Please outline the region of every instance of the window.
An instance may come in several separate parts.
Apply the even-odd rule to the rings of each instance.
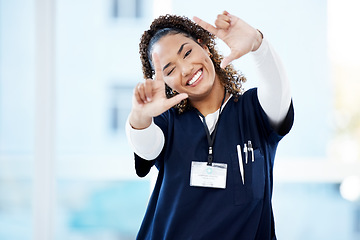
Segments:
[[[143,17],[143,0],[112,0],[112,16],[115,18],[133,18],[138,19]]]

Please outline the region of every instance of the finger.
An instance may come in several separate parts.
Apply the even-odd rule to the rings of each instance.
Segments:
[[[138,83],[134,89],[134,95],[135,99],[138,104],[144,104],[144,103],[141,98],[138,90],[141,83]]]
[[[155,52],[154,54],[153,52],[152,57],[155,70],[155,80],[158,81],[163,81],[163,73],[160,65],[160,61],[158,56]]]
[[[223,59],[220,65],[221,68],[224,68],[234,60],[238,59],[239,58],[245,54],[238,51],[231,51],[231,53]]]
[[[188,98],[188,94],[184,93],[180,93],[168,99],[166,99],[165,104],[166,106],[165,107],[169,109],[175,105],[179,103],[183,100],[187,98]]]
[[[213,26],[210,24],[195,16],[194,15],[193,19],[195,22],[196,23],[206,30],[215,35],[217,35],[218,29]]]
[[[230,16],[226,15],[229,13],[225,12],[222,14],[220,14],[218,15],[216,20],[215,21],[215,25],[217,28],[228,29],[230,26],[231,20]]]
[[[231,18],[230,15],[228,15],[227,11],[226,13],[224,12],[223,14],[219,14],[217,17],[217,21],[218,20],[224,21],[229,23],[231,22]]]
[[[149,79],[146,79],[144,84],[146,101],[149,102],[152,100],[152,84],[153,80]]]
[[[143,83],[140,83],[137,88],[138,93],[141,101],[143,102],[141,103],[146,103],[147,101],[145,92],[144,85]]]
[[[215,24],[215,26],[219,29],[223,29],[227,30],[230,26],[230,20],[228,23],[228,21],[224,19],[218,19],[220,18],[216,19]]]

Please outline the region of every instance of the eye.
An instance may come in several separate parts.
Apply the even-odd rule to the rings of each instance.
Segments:
[[[166,75],[168,76],[173,72],[175,68],[172,68]]]
[[[184,58],[186,58],[189,54],[190,56],[190,54],[192,50],[191,49],[185,53]]]

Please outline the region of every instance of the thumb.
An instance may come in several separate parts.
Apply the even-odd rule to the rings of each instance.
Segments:
[[[166,100],[166,107],[169,109],[175,105],[179,103],[183,100],[187,98],[188,98],[188,94],[186,93],[180,93]]]
[[[232,51],[230,54],[231,55],[226,56],[221,62],[220,67],[224,69],[224,68],[234,60],[236,59],[235,55]]]
[[[230,54],[223,59],[220,65],[221,68],[224,68],[233,61],[239,58],[245,54],[246,53],[243,53],[239,51],[234,51],[232,50]]]

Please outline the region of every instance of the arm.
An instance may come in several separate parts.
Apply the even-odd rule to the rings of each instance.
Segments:
[[[208,23],[196,17],[194,17],[195,22],[221,39],[227,44],[231,51],[229,55],[222,60],[221,67],[224,67],[232,61],[239,58],[244,55],[252,52],[255,58],[260,74],[261,79],[259,88],[258,89],[258,95],[259,101],[266,114],[267,114],[273,127],[277,130],[286,116],[291,102],[291,98],[288,80],[281,62],[277,55],[266,39],[262,39],[262,34],[257,30],[239,18],[225,11],[223,14],[219,14],[215,22],[215,27]]]
[[[179,102],[188,97],[186,93],[181,93],[169,99],[168,100],[165,94],[165,84],[163,79],[163,75],[157,55],[153,54],[154,65],[155,69],[155,79],[146,79],[144,83],[140,83],[135,87],[132,102],[132,108],[125,127],[128,140],[135,153],[144,159],[149,160],[155,159],[160,153],[164,145],[164,135],[160,128],[154,124],[153,117],[157,116],[169,109]]]
[[[152,120],[150,126],[144,129],[134,129],[130,124],[129,119],[128,119],[125,126],[127,138],[130,145],[132,149],[137,155],[146,160],[152,160],[156,158],[161,152],[165,143],[165,139],[162,131]]]
[[[279,57],[267,40],[263,39],[262,43],[258,49],[252,53],[254,57],[259,73],[260,79],[258,89],[258,97],[260,104],[267,115],[273,127],[277,130],[286,116],[291,102],[291,96],[290,85],[283,65]]]

